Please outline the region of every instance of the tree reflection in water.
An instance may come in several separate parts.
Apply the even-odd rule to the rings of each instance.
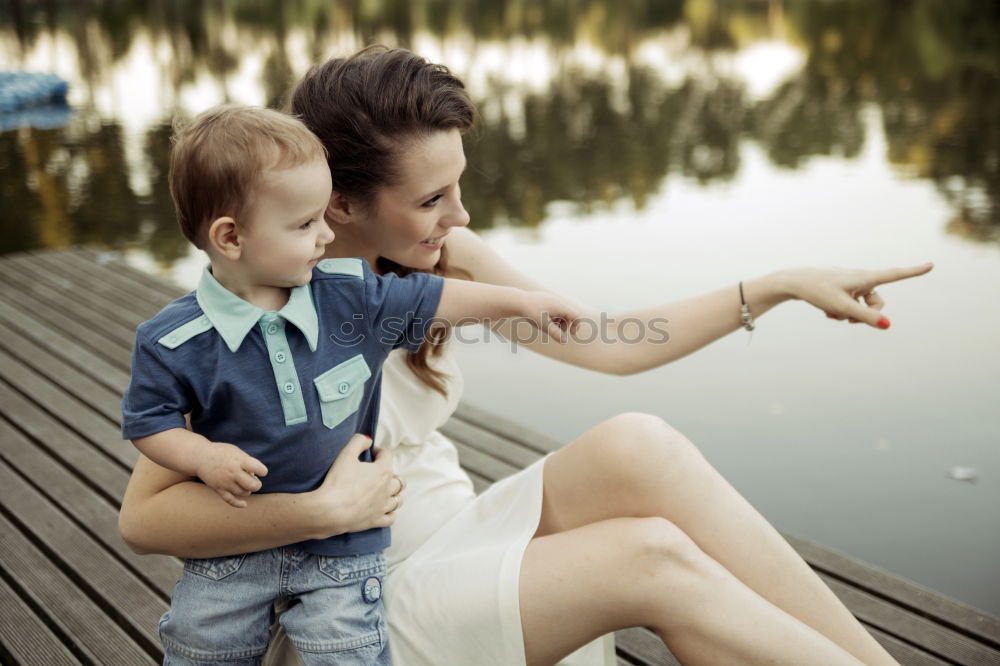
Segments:
[[[192,90],[214,89],[205,104],[240,98],[250,70],[262,104],[281,105],[291,84],[309,62],[375,41],[414,48],[433,43],[455,59],[441,58],[467,80],[484,82],[472,91],[489,112],[468,146],[471,163],[462,188],[476,227],[541,224],[550,201],[570,201],[583,213],[627,199],[639,210],[673,176],[711,183],[733,178],[740,168],[740,143],[749,139],[762,145],[774,165],[795,169],[816,155],[858,156],[865,140],[864,109],[879,108],[888,142],[888,159],[904,175],[932,180],[955,209],[948,230],[978,241],[1000,241],[1000,32],[1000,4],[973,0],[892,2],[758,2],[565,0],[452,3],[441,0],[330,3],[325,1],[211,3],[124,1],[100,3],[89,8],[11,1],[0,10],[0,51],[13,63],[68,43],[76,62],[79,114],[61,130],[21,129],[0,134],[1,194],[5,211],[17,211],[21,224],[4,224],[0,252],[85,242],[117,247],[141,245],[167,265],[188,251],[175,225],[165,179],[171,114],[192,111]],[[764,99],[754,99],[718,60],[757,42],[779,39],[804,51],[804,65]],[[148,42],[154,80],[128,81],[139,89],[116,92],[123,97],[150,95],[164,103],[136,137],[127,108],[108,111],[106,100],[116,72],[132,62],[142,40]],[[492,44],[510,56],[525,43],[542,52],[552,79],[540,84],[464,69]],[[643,49],[681,40],[682,76],[669,75],[677,63],[651,61]]]

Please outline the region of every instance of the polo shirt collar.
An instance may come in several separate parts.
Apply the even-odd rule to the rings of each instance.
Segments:
[[[236,352],[247,335],[266,313],[266,311],[242,299],[220,284],[211,273],[210,266],[205,266],[196,291],[196,298],[199,305],[232,352]],[[316,352],[318,337],[318,319],[309,284],[291,288],[288,302],[277,314],[297,327],[306,339],[311,351]]]

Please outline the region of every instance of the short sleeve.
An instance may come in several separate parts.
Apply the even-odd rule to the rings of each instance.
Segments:
[[[186,428],[184,415],[190,411],[190,401],[183,385],[159,355],[156,344],[139,334],[132,353],[131,379],[122,400],[122,438],[132,440],[174,428]]]
[[[394,274],[377,275],[365,264],[365,287],[370,329],[380,345],[391,349],[402,348],[412,351],[418,350],[432,323],[440,302],[444,281],[442,277],[418,271],[402,278]]]

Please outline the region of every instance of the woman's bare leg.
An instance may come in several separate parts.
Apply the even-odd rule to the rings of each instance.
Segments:
[[[899,666],[780,535],[708,462],[693,444],[659,418],[641,414],[625,414],[603,422],[551,456],[545,465],[543,510],[537,536],[553,534],[608,519],[625,516],[656,516],[666,518],[691,538],[698,547],[763,598],[818,631],[867,664]]]
[[[616,518],[533,539],[526,550],[520,576],[520,606],[528,666],[550,665],[599,635],[624,627],[647,626],[656,631],[679,660],[687,666],[737,664],[860,666],[857,660],[827,638],[759,596],[696,546],[680,529],[662,518]]]

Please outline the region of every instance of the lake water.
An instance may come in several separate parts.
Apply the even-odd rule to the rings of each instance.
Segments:
[[[741,330],[691,357],[633,377],[607,377],[549,361],[499,342],[456,345],[464,361],[468,400],[566,440],[620,411],[658,413],[683,432],[778,527],[853,555],[1000,615],[1000,50],[999,5],[981,2],[651,2],[498,3],[490,8],[428,0],[419,2],[257,3],[107,3],[88,11],[13,2],[0,9],[0,68],[55,72],[69,81],[71,114],[65,126],[47,129],[8,122],[0,134],[0,253],[84,243],[121,251],[132,263],[191,288],[204,261],[177,233],[165,181],[170,119],[224,101],[276,105],[311,61],[377,41],[410,48],[462,75],[481,107],[484,123],[467,145],[470,164],[462,189],[476,229],[511,263],[548,286],[616,314],[693,295],[784,267],[802,265],[877,267],[936,262],[931,275],[881,288],[893,326],[888,332],[839,323],[800,303],[785,304],[760,319],[752,336]],[[971,482],[952,479],[956,466],[975,470]]]

